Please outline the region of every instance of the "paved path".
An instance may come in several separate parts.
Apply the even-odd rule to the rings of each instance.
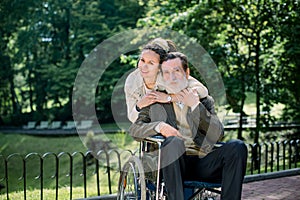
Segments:
[[[271,179],[260,181],[248,183],[243,184],[242,200],[296,200],[300,200],[300,175],[296,175],[298,176],[292,176],[280,178]]]

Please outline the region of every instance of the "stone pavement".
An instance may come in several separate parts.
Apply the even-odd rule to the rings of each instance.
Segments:
[[[273,172],[258,174],[250,175],[246,176],[244,181],[242,193],[242,200],[300,200],[300,168],[294,168],[296,169],[282,170],[284,171]],[[86,198],[83,200],[116,200],[116,194],[111,195],[106,195],[99,197]]]
[[[243,200],[296,200],[300,200],[300,175],[296,175],[294,176],[290,176],[279,178],[264,180],[254,182],[246,183],[243,184],[242,199]]]

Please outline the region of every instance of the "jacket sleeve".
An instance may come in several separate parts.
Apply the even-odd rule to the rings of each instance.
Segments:
[[[138,141],[143,139],[144,138],[158,134],[159,133],[155,131],[155,127],[162,121],[157,121],[153,122],[151,121],[150,112],[150,106],[143,108],[140,112],[138,118],[135,123],[132,124],[129,128],[129,134]]]

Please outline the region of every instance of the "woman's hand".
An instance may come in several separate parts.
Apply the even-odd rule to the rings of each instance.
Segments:
[[[157,98],[155,92],[154,94],[152,90],[151,92],[145,94],[141,99],[141,100],[138,101],[136,105],[140,108],[140,109],[148,106],[154,103],[155,103]]]
[[[140,109],[144,107],[146,107],[152,104],[157,102],[162,103],[168,103],[168,97],[169,95],[165,93],[157,91],[151,91],[144,95],[140,101],[138,101],[137,105]]]
[[[155,96],[155,102],[163,103],[167,103],[169,102],[168,98],[169,94],[163,93],[164,92],[155,91],[150,92]]]

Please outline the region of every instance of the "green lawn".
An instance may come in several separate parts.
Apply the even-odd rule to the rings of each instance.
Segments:
[[[68,152],[81,151],[85,152],[87,150],[78,136],[68,137],[53,137],[41,136],[21,135],[13,133],[9,134],[0,134],[0,153],[4,155],[8,155],[14,153],[20,153],[23,155],[33,152],[37,152],[41,154],[48,152],[52,152],[56,153],[63,152]]]
[[[4,176],[4,163],[3,157],[8,159],[9,184],[10,199],[23,199],[23,179],[19,179],[22,177],[22,159],[30,153],[35,152],[44,157],[43,162],[44,179],[43,183],[44,193],[44,199],[54,199],[55,191],[55,178],[51,178],[55,173],[55,156],[46,153],[51,152],[57,155],[62,152],[67,152],[71,154],[75,152],[79,152],[86,153],[88,149],[83,145],[87,138],[80,138],[79,136],[59,137],[35,136],[15,134],[16,133],[6,134],[0,133],[0,154],[3,155],[0,159],[0,184],[5,185],[3,180],[1,180]],[[27,199],[40,199],[40,189],[41,179],[34,179],[39,175],[40,171],[39,167],[40,163],[38,156],[32,154],[26,159],[27,177]],[[104,141],[109,143],[110,147],[116,148],[120,151],[128,149],[136,150],[138,143],[132,140],[131,137],[123,133],[116,133],[97,136],[92,137],[95,142],[100,143]],[[69,172],[70,165],[70,161],[66,154],[59,159],[59,199],[68,199],[70,195],[69,183],[70,177],[66,176]],[[83,176],[79,175],[82,173],[82,157],[77,153],[73,158],[73,198],[83,198]],[[87,165],[87,186],[88,196],[97,196],[96,184],[97,182],[95,174],[95,164]],[[105,159],[103,155],[99,157],[100,189],[101,194],[108,194],[108,183]],[[117,190],[116,186],[119,175],[117,164],[117,160],[113,154],[110,158],[112,167],[111,176],[113,188],[113,193]],[[0,199],[6,199],[5,188],[0,193]],[[9,157],[8,156],[16,153],[21,155],[8,158]]]

